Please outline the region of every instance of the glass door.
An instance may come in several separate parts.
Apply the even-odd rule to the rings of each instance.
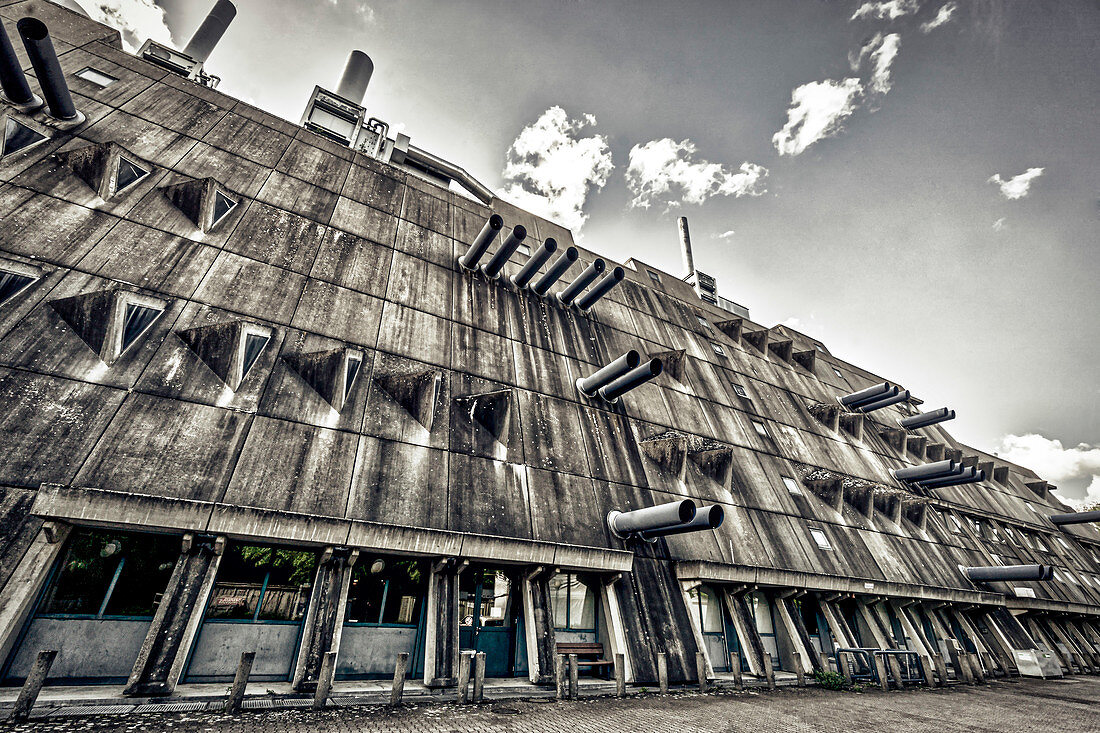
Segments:
[[[460,645],[463,650],[472,650],[486,653],[486,677],[511,677],[522,672],[517,663],[517,640],[520,636],[520,604],[511,575],[502,568],[474,568],[468,570],[460,576]]]

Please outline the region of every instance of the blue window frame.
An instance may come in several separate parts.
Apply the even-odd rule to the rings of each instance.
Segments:
[[[593,632],[597,631],[596,595],[590,586],[573,573],[559,573],[552,577],[549,582],[553,618],[556,630],[569,631],[586,631]]]

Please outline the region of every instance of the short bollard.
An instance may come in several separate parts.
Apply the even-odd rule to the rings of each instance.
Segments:
[[[887,658],[887,662],[890,674],[893,678],[898,689],[901,690],[907,689],[905,684],[901,666],[899,661],[896,657],[891,655]]]
[[[555,655],[556,665],[555,673],[556,677],[556,699],[561,700],[567,696],[567,684],[568,664],[565,655]]]
[[[744,689],[744,683],[740,660],[739,658],[733,660],[731,666],[733,674],[733,678],[735,689],[740,691]]]
[[[876,674],[880,683],[881,689],[887,693],[890,689],[890,685],[885,662],[883,660],[882,656],[875,654],[873,657],[873,662]]]
[[[776,681],[773,662],[769,653],[765,652],[763,659],[764,669],[766,681],[768,688],[772,690],[776,689]]]
[[[336,651],[324,652],[320,672],[318,678],[312,707],[316,710],[323,709],[331,692],[334,678],[337,653]]]
[[[975,679],[980,683],[986,683],[986,676],[982,668],[981,661],[977,653],[972,653],[967,655],[969,661],[973,670]]]
[[[248,680],[255,657],[255,651],[242,652],[230,692],[229,697],[225,705],[225,710],[230,713],[236,713],[240,711],[247,685]]]
[[[851,668],[849,664],[850,653],[848,652],[838,651],[836,655],[838,670],[844,677],[847,685],[851,686],[853,683]]]
[[[806,685],[805,675],[803,667],[800,653],[794,652],[792,655],[796,676],[797,687],[805,687]]]
[[[973,685],[975,682],[972,667],[967,656],[964,652],[960,652],[955,656],[954,661],[956,669],[956,676],[961,678],[968,685]]]
[[[460,654],[458,676],[458,691],[459,701],[464,704],[469,702],[469,686],[471,670],[474,652],[468,651],[462,651]]]
[[[626,691],[625,666],[625,654],[614,654],[614,671],[616,683],[616,696],[621,698],[625,697]]]
[[[13,710],[8,718],[13,721],[23,721],[27,720],[41,690],[50,669],[58,653],[56,650],[41,650],[38,655],[35,662],[20,691]]]
[[[486,652],[477,652],[474,659],[474,674],[473,697],[475,703],[482,703],[484,696],[484,686],[486,667]]]
[[[696,665],[698,681],[700,692],[706,693],[708,689],[707,669],[705,653],[700,652],[696,652]]]
[[[829,656],[825,652],[821,652],[819,655],[820,665],[823,672],[831,672],[832,668]]]
[[[659,652],[657,656],[657,665],[659,689],[661,695],[667,695],[669,689],[667,655],[665,652]]]
[[[569,700],[577,700],[579,696],[579,667],[577,654],[568,654],[569,666]]]
[[[932,660],[936,673],[939,677],[940,685],[946,687],[948,683],[948,675],[946,665],[941,654],[932,654]]]
[[[408,668],[409,656],[409,652],[400,652],[397,657],[392,685],[390,701],[390,706],[395,706],[401,704],[404,686]]]

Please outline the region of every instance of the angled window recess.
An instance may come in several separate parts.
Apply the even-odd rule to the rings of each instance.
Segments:
[[[41,277],[41,273],[34,268],[14,262],[0,261],[0,305],[2,305],[23,291]]]
[[[167,301],[118,288],[86,293],[49,302],[50,307],[103,362],[110,366],[147,333],[150,327],[167,307]]]
[[[793,478],[786,476],[781,476],[782,481],[789,492],[793,495],[801,495],[803,494],[797,482]]]
[[[661,280],[659,274],[651,270],[647,270],[648,275],[653,282],[657,283],[661,283]]]
[[[263,350],[269,342],[271,337],[271,330],[260,327],[246,326],[239,344],[238,352],[235,360],[237,372],[235,382],[239,385],[245,378],[258,359]]]
[[[737,395],[744,398],[750,397],[744,387],[740,385],[735,383],[731,383],[734,390]]]
[[[832,368],[837,377],[843,377],[842,373],[836,368],[834,367]]]
[[[531,249],[529,245],[525,243],[520,243],[516,250],[516,252],[525,256],[530,256],[531,252]]]
[[[119,156],[114,189],[116,193],[121,192],[135,184],[151,172],[123,156]]]
[[[47,139],[47,136],[39,132],[9,116],[5,119],[3,143],[0,147],[0,157],[5,157],[30,147]]]
[[[348,351],[344,372],[344,384],[343,391],[344,401],[346,402],[362,366],[362,354],[358,352],[352,352]]]
[[[722,346],[719,344],[712,342],[711,345],[714,353],[720,356],[726,356],[725,352]]]
[[[1058,542],[1064,549],[1069,550],[1071,549],[1069,544],[1061,537],[1055,537]]]
[[[702,316],[696,315],[697,320],[699,324],[705,328],[710,329],[712,325]]]
[[[753,420],[751,421],[753,426],[758,435],[764,438],[770,438],[770,436],[765,425],[759,421]]]
[[[825,533],[820,529],[814,528],[810,528],[809,531],[813,539],[820,549],[827,550],[831,550],[832,547]]]
[[[220,221],[236,207],[238,202],[219,190],[215,190],[212,226],[216,225]]]
[[[75,73],[75,76],[103,88],[104,88],[119,80],[117,78],[95,69],[91,67],[85,67]]]

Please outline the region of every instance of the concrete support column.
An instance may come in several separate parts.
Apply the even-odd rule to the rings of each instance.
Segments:
[[[1075,642],[1088,663],[1090,664],[1094,672],[1100,665],[1100,658],[1098,658],[1097,651],[1091,640],[1084,635],[1078,626],[1073,620],[1064,619],[1064,628],[1070,638]]]
[[[326,653],[338,654],[343,626],[344,614],[353,569],[359,553],[356,549],[327,547],[323,553],[317,566],[306,615],[303,624],[301,639],[293,676],[293,688],[299,692],[314,692],[322,674],[322,667]]]
[[[830,601],[819,595],[819,606],[828,626],[836,648],[852,648],[856,646],[854,636],[852,632],[839,609]]]
[[[918,652],[922,656],[930,656],[938,650],[932,648],[917,624],[913,620],[905,607],[895,601],[889,601],[890,605],[894,613],[898,619],[907,638],[910,639],[917,648],[913,650]]]
[[[6,659],[11,652],[27,619],[33,611],[33,607],[72,529],[70,525],[56,522],[46,522],[41,527],[0,592],[0,660]]]
[[[1039,643],[1044,646],[1055,655],[1067,675],[1073,675],[1075,672],[1072,660],[1054,641],[1047,633],[1040,621],[1037,617],[1029,615],[1026,619],[1027,625],[1031,632],[1032,637]]]
[[[633,666],[629,646],[627,642],[627,631],[615,586],[621,578],[621,574],[615,574],[604,579],[600,593],[600,603],[606,631],[604,642],[607,649],[606,654],[611,655],[611,659],[617,659],[620,654],[623,660],[623,678],[625,684],[633,683],[635,679]]]
[[[556,651],[554,625],[550,595],[549,582],[554,572],[539,566],[522,577],[522,598],[524,618],[524,628],[530,681],[535,684],[551,684],[554,680],[555,670],[554,659]]]
[[[988,636],[992,653],[996,656],[998,663],[1005,671],[1006,675],[1014,673],[1018,674],[1018,670],[1013,653],[1014,648],[1006,635],[999,626],[991,613],[984,610],[981,614],[981,618],[989,632]]]
[[[745,656],[749,667],[750,673],[758,677],[765,676],[765,666],[764,657],[769,656],[765,650],[759,636],[752,611],[748,604],[745,592],[736,593],[724,588],[721,593],[735,629],[742,652]]]
[[[693,612],[691,599],[689,594],[691,590],[699,585],[699,581],[681,581],[681,594],[687,609],[692,633],[695,639],[696,645],[699,650],[697,654],[701,655],[703,664],[703,673],[700,677],[699,668],[699,659],[697,655],[696,666],[696,677],[698,682],[705,687],[706,678],[714,676],[712,661],[709,656],[709,652],[703,636],[697,612]]]
[[[895,648],[891,640],[892,636],[886,633],[882,626],[872,605],[872,601],[865,598],[856,598],[856,605],[859,616],[864,625],[877,647],[883,649],[891,649]]]
[[[1076,644],[1062,627],[1060,622],[1053,619],[1046,619],[1046,626],[1050,629],[1057,641],[1064,645],[1068,651],[1071,658],[1075,658],[1075,662],[1081,672],[1087,672],[1091,673],[1092,669],[1085,657],[1084,653],[1080,650]]]
[[[452,686],[456,684],[459,650],[459,576],[468,565],[468,561],[459,561],[454,558],[446,558],[433,563],[430,571],[426,613],[424,683],[428,687]]]
[[[131,696],[168,695],[172,693],[180,678],[201,624],[208,600],[213,588],[225,545],[226,537],[197,536],[190,534],[183,537],[181,552],[137,657],[123,694]]]
[[[776,609],[782,626],[787,638],[787,643],[792,650],[791,669],[797,672],[800,666],[802,673],[813,673],[817,656],[816,652],[813,648],[807,631],[793,599],[789,596],[782,596],[778,595],[772,600]]]

